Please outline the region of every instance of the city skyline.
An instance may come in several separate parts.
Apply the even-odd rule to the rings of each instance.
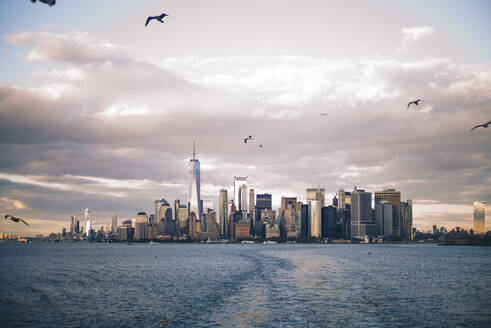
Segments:
[[[236,2],[233,7],[216,0],[206,6],[197,2],[166,1],[149,1],[144,5],[106,1],[88,6],[82,1],[62,1],[51,7],[24,1],[3,1],[0,5],[0,152],[0,213],[29,218],[32,227],[1,221],[0,231],[30,234],[61,230],[75,213],[82,219],[84,208],[91,208],[91,226],[109,223],[114,212],[121,218],[134,218],[140,210],[152,214],[153,199],[187,200],[188,186],[187,166],[192,142],[197,140],[197,156],[200,160],[201,200],[213,199],[217,210],[219,191],[225,187],[231,200],[233,176],[248,176],[247,184],[257,194],[272,193],[274,207],[278,207],[282,196],[304,199],[306,188],[319,186],[325,189],[327,205],[341,186],[349,192],[355,187],[372,192],[394,187],[414,202],[413,225],[422,229],[438,226],[473,228],[473,202],[491,203],[491,129],[468,130],[476,124],[488,121],[491,114],[491,48],[485,41],[491,22],[489,1],[451,3],[436,0],[429,6],[424,1],[384,3],[383,7],[356,1],[295,3],[285,7],[279,2]],[[143,30],[142,17],[164,9],[176,18]],[[100,18],[110,9],[122,22],[117,27]],[[407,102],[422,97],[425,101],[407,111]],[[255,15],[243,21],[243,12],[254,11]],[[252,133],[254,140],[244,145],[242,139]]]

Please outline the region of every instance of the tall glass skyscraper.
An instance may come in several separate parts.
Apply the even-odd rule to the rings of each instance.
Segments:
[[[483,201],[477,201],[473,203],[474,213],[474,233],[477,234],[484,234],[486,233],[485,228],[485,202]]]
[[[86,208],[84,212],[84,216],[86,221],[86,228],[85,232],[87,236],[89,236],[91,228],[90,210],[89,208]]]
[[[189,213],[195,212],[197,218],[201,218],[202,214],[202,209],[200,193],[200,164],[199,160],[195,158],[195,145],[193,142],[193,158],[189,160],[188,167],[188,199]]]

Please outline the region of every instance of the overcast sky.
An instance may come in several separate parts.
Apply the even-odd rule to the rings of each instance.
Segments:
[[[193,139],[197,141],[197,156],[201,163],[202,199],[218,199],[219,188],[229,188],[231,198],[234,175],[246,175],[257,193],[270,192],[277,205],[281,196],[295,196],[304,201],[307,187],[320,185],[328,191],[327,204],[340,186],[351,191],[355,186],[373,192],[386,187],[400,189],[403,199],[414,199],[414,226],[427,230],[433,225],[473,227],[472,201],[483,200],[491,204],[491,129],[468,130],[474,126],[491,120],[491,1],[288,1],[210,1],[58,0],[54,7],[25,0],[5,0],[0,5],[0,213],[29,218],[32,227],[1,221],[0,231],[31,234],[58,231],[67,226],[71,216],[91,207],[96,226],[109,223],[112,211],[121,218],[134,217],[137,211],[153,212],[153,199],[186,200],[186,164],[191,156]],[[145,29],[145,17],[163,12],[173,15],[162,24],[153,20]],[[406,110],[408,100],[424,98],[420,106]],[[243,137],[253,134],[255,141],[244,146]]]

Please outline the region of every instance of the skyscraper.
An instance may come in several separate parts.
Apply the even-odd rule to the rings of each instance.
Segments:
[[[237,210],[247,210],[247,206],[243,209],[241,208],[242,206],[242,198],[243,196],[246,200],[245,201],[247,205],[247,177],[248,176],[234,176],[234,202],[237,208]],[[245,185],[245,194],[241,195],[241,187]]]
[[[378,203],[383,200],[388,202],[388,203],[392,204],[393,216],[392,215],[393,221],[393,236],[400,237],[401,235],[401,213],[400,209],[401,203],[401,196],[400,192],[393,189],[385,189],[382,191],[375,192],[375,203]],[[352,219],[353,221],[353,216]]]
[[[370,192],[366,192],[361,189],[357,189],[356,186],[351,194],[351,238],[363,238],[368,235],[376,234],[376,227],[372,219],[371,194]]]
[[[392,205],[386,201],[381,201],[375,204],[375,218],[377,226],[377,234],[381,236],[391,236],[393,232],[392,226],[393,220],[393,216],[392,218],[393,212]]]
[[[189,160],[188,167],[188,205],[190,213],[194,212],[196,215],[196,219],[201,218],[202,212],[201,204],[200,187],[200,164],[199,160],[195,158],[195,145],[193,142],[193,158]]]
[[[345,192],[343,188],[340,188],[338,192],[338,208],[343,209],[345,208],[346,203],[345,196]]]
[[[308,202],[309,206],[309,218],[310,222],[309,227],[309,237],[320,238],[321,236],[321,201],[317,200],[312,200]]]
[[[118,222],[117,219],[117,214],[115,213],[113,213],[112,218],[111,232],[115,234],[116,233],[117,233]]]
[[[220,235],[222,236],[226,236],[228,231],[227,227],[228,213],[228,196],[227,189],[221,189],[219,195],[219,217]]]
[[[483,201],[477,201],[473,203],[474,213],[474,233],[477,234],[484,234],[486,233],[485,228],[485,202]]]
[[[86,227],[85,232],[87,236],[89,236],[91,228],[90,210],[89,208],[86,208],[84,212],[84,216],[86,221]]]
[[[252,214],[254,210],[255,203],[254,198],[255,197],[254,190],[252,187],[249,191],[249,200],[248,204],[249,208],[249,213],[251,214],[251,218],[252,218]]]
[[[306,191],[306,199],[307,203],[312,200],[315,200],[320,201],[321,208],[322,207],[324,207],[325,201],[325,190],[324,188],[316,187],[318,188],[311,187],[313,188],[307,188]]]
[[[412,228],[412,224],[413,220],[412,215],[413,211],[412,210],[413,202],[409,199],[405,202],[401,202],[401,236],[405,239],[411,240],[413,239]]]
[[[272,195],[270,194],[264,193],[266,194],[257,194],[256,197],[256,204],[255,208],[256,212],[255,217],[256,215],[256,221],[262,220],[261,219],[261,212],[264,210],[271,210],[272,208]]]
[[[134,239],[137,240],[141,240],[145,239],[146,226],[148,222],[148,220],[147,216],[145,212],[138,212],[135,221],[135,232]]]

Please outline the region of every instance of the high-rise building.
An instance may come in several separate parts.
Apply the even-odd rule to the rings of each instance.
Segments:
[[[386,201],[381,201],[375,204],[375,219],[377,226],[377,234],[380,236],[391,236],[393,232],[392,226],[393,220],[393,216],[392,218],[393,212],[392,205]]]
[[[315,238],[320,238],[321,236],[321,201],[319,200],[311,200],[308,202],[309,208],[309,222],[309,236]]]
[[[255,196],[254,189],[252,188],[250,189],[249,190],[249,198],[248,202],[249,210],[248,210],[251,215],[251,218],[254,210],[255,204]]]
[[[207,228],[206,230],[208,233],[208,238],[211,240],[216,240],[218,239],[218,235],[216,219],[216,212],[212,211],[210,211],[206,214],[207,218],[206,220],[207,224]]]
[[[197,219],[201,218],[202,212],[203,214],[202,207],[200,191],[200,164],[199,160],[195,156],[195,145],[193,142],[193,158],[189,160],[188,167],[188,205],[190,213],[194,212]]]
[[[313,187],[311,188],[307,188],[306,191],[306,199],[307,203],[310,201],[315,200],[320,201],[321,207],[324,207],[325,201],[325,190],[324,188],[316,187],[318,188]]]
[[[91,222],[90,213],[90,209],[88,208],[87,207],[84,211],[84,216],[86,221],[86,225],[85,232],[87,236],[89,236],[91,228]]]
[[[340,209],[344,209],[346,204],[345,197],[345,192],[343,188],[340,188],[338,192],[338,208]]]
[[[322,238],[338,239],[337,232],[337,225],[336,208],[332,206],[325,206],[321,208],[321,234]]]
[[[401,213],[400,209],[401,203],[401,196],[400,191],[396,191],[395,189],[385,189],[382,191],[375,192],[375,203],[379,203],[381,201],[386,201],[392,205],[393,215],[393,233],[392,235],[396,237],[401,237]]]
[[[233,200],[237,208],[237,210],[247,210],[247,206],[243,209],[241,208],[243,203],[242,198],[242,197],[246,198],[245,202],[247,202],[247,176],[234,176],[234,198]],[[245,186],[245,193],[241,190],[241,186]]]
[[[363,190],[355,187],[353,192],[351,192],[351,238],[365,238],[365,236],[374,235],[376,234],[376,226],[372,219],[371,197],[371,193]]]
[[[78,222],[78,215],[74,214],[76,215],[71,216],[71,220],[70,229],[69,228],[70,234],[74,235],[73,234],[78,231],[75,231],[77,220]]]
[[[228,216],[228,194],[227,189],[221,189],[219,195],[219,217],[220,235],[222,236],[226,236],[228,230],[227,226]]]
[[[412,200],[408,200],[405,202],[401,202],[401,234],[402,238],[408,240],[412,240],[413,238],[412,230],[413,214],[412,208],[413,204]]]
[[[483,201],[477,201],[473,203],[474,215],[474,229],[473,229],[475,234],[484,234],[486,233],[485,228],[485,202]]]
[[[117,218],[117,214],[115,213],[112,214],[112,219],[111,232],[113,233],[117,233],[118,222]]]
[[[263,194],[257,194],[256,197],[256,204],[255,208],[256,212],[256,219],[258,222],[261,218],[261,212],[264,210],[272,210],[272,195],[267,193]]]
[[[148,220],[147,216],[145,212],[138,212],[135,221],[135,232],[134,239],[137,240],[141,240],[145,239],[146,235],[146,226],[148,222]]]
[[[238,209],[240,211],[246,211],[248,210],[247,193],[247,186],[246,184],[242,184],[239,188]]]

